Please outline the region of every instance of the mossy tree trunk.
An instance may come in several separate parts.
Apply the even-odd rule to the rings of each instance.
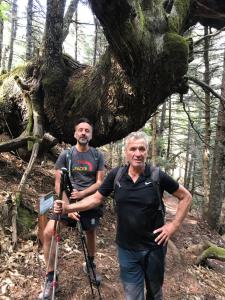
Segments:
[[[173,93],[184,93],[188,90],[185,75],[188,69],[189,53],[189,41],[182,37],[183,33],[192,25],[199,21],[221,29],[225,23],[224,15],[225,7],[223,0],[176,0],[172,1],[152,0],[122,0],[118,1],[110,0],[90,0],[93,11],[101,24],[109,44],[108,48],[96,66],[92,67],[80,64],[62,53],[62,45],[66,32],[65,26],[72,15],[65,14],[68,18],[64,21],[65,0],[47,0],[46,26],[42,54],[24,67],[20,67],[1,77],[0,96],[0,132],[7,132],[14,137],[14,141],[0,144],[0,151],[8,151],[28,144],[28,149],[32,150],[30,161],[19,186],[18,200],[20,199],[28,175],[41,146],[49,149],[54,143],[55,139],[69,143],[74,143],[73,126],[75,120],[81,117],[87,117],[93,122],[95,127],[93,145],[98,146],[123,138],[130,132],[141,128],[155,111],[158,105],[162,103]]]
[[[189,47],[188,42],[182,35],[187,28],[198,21],[210,22],[211,26],[221,27],[225,22],[221,15],[215,20],[214,16],[218,12],[225,11],[223,1],[197,1],[208,5],[217,4],[213,8],[214,15],[210,18],[210,13],[204,14],[192,0],[176,0],[172,2],[155,0],[151,1],[126,0],[120,1],[92,0],[90,3],[95,14],[103,27],[109,46],[99,63],[94,67],[80,65],[69,57],[62,54],[63,30],[63,18],[65,6],[65,1],[47,1],[47,11],[45,35],[42,56],[22,69],[18,69],[7,75],[1,86],[1,112],[0,131],[6,131],[9,126],[13,135],[17,137],[26,130],[30,135],[34,135],[33,130],[33,124],[28,122],[30,114],[24,94],[29,95],[39,115],[39,119],[43,128],[41,136],[37,135],[40,143],[44,132],[48,132],[59,139],[73,144],[73,125],[75,120],[82,116],[89,117],[95,125],[95,133],[93,144],[97,146],[120,139],[125,136],[131,131],[141,128],[154,112],[159,104],[163,103],[167,97],[176,92],[183,93],[187,91],[186,81],[184,77],[188,68]],[[28,88],[22,92],[13,79],[16,73],[23,83],[28,83]]]

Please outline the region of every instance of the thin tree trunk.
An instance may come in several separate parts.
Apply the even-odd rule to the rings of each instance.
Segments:
[[[55,68],[58,64],[62,62],[62,54],[63,32],[63,19],[66,0],[47,0],[47,12],[46,19],[45,32],[43,50],[43,56],[45,59],[46,68],[49,70],[54,67]]]
[[[155,113],[152,117],[151,121],[152,133],[152,138],[151,142],[152,150],[151,161],[153,166],[156,166],[157,158],[157,116]]]
[[[108,162],[109,168],[112,168],[113,166],[113,143],[111,143],[113,142],[109,143],[109,161]]]
[[[218,113],[217,123],[215,144],[213,156],[213,160],[211,178],[211,182],[209,200],[208,212],[207,216],[207,220],[210,226],[215,229],[219,230],[220,224],[219,222],[221,213],[222,204],[225,198],[225,112],[224,103],[220,103]],[[222,80],[221,95],[225,98],[225,51],[224,53],[223,76]],[[225,221],[223,219],[223,224]]]
[[[11,19],[11,30],[10,43],[9,47],[10,53],[9,51],[8,67],[8,71],[10,71],[12,66],[13,57],[14,49],[14,44],[16,36],[17,28],[17,0],[13,0],[12,10]]]
[[[171,100],[172,102],[171,97],[168,103],[169,103],[169,109],[168,124],[168,139],[167,144],[166,159],[169,160],[170,155],[171,139],[172,130],[171,123],[171,117],[172,109],[171,105],[172,107]]]
[[[2,59],[3,43],[3,35],[4,23],[3,18],[0,18],[0,68],[2,63]],[[2,1],[3,0],[0,0],[0,6],[2,2]]]
[[[74,22],[75,30],[75,45],[74,43],[75,49],[74,49],[75,51],[75,61],[79,60],[78,59],[78,13],[76,9],[75,16],[75,24]]]
[[[71,0],[71,1],[67,9],[67,11],[64,18],[63,25],[63,40],[64,42],[69,32],[69,28],[72,20],[72,18],[75,12],[77,12],[77,6],[79,1],[77,0]]]
[[[27,20],[26,37],[26,60],[30,60],[32,57],[33,52],[32,41],[32,30],[33,12],[33,0],[28,0],[27,11]]]
[[[159,131],[159,135],[162,136],[165,129],[165,125],[166,109],[166,102],[162,105],[162,109],[160,121]]]
[[[97,50],[98,36],[98,27],[99,29],[98,20],[95,18],[94,17],[95,31],[94,46],[93,62],[93,66],[96,65],[97,54]]]
[[[186,151],[185,168],[184,181],[184,185],[188,190],[188,174],[190,174],[191,162],[188,160],[192,160],[192,157],[190,158],[189,159],[190,155],[190,150],[191,138],[190,140],[191,134],[191,128],[189,120],[188,123],[188,131],[187,142]],[[188,105],[188,114],[190,111],[190,109]]]
[[[207,218],[207,214],[209,199],[210,184],[209,181],[209,166],[210,148],[209,148],[211,132],[210,127],[210,93],[207,91],[205,91],[205,109],[204,107],[205,115],[205,126],[204,141],[205,141],[203,153],[203,181],[204,195],[203,214],[203,218],[206,219]],[[209,58],[209,54],[208,50],[209,50],[210,39],[208,36],[208,27],[204,27],[204,33],[205,37],[204,42],[204,60],[205,68],[204,77],[204,81],[208,86],[210,83],[210,75]]]
[[[2,65],[1,63],[2,67],[2,72],[6,72],[6,66],[7,58],[7,54],[9,50],[9,46],[5,46],[4,49],[2,59]]]

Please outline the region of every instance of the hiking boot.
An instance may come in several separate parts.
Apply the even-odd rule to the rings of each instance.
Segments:
[[[39,294],[38,299],[38,300],[42,300],[43,299],[47,300],[51,299],[52,294],[53,290],[53,281],[51,281],[47,280],[45,291],[44,293],[44,288],[43,286],[43,291]],[[59,286],[57,281],[56,280],[56,285],[55,292],[56,294],[59,290]],[[43,292],[44,294],[44,299],[43,296]]]
[[[86,275],[89,276],[88,274],[88,270],[90,272],[90,276],[91,282],[97,286],[99,286],[102,280],[102,279],[101,275],[96,272],[96,265],[93,261],[92,264],[92,268],[90,264],[88,269],[86,263],[83,263],[83,270]]]

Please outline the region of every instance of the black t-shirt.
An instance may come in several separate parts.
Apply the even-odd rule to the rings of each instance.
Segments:
[[[128,173],[128,167],[115,186],[114,194],[117,216],[117,230],[116,241],[119,246],[126,249],[139,251],[140,250],[145,250],[151,248],[158,247],[154,240],[153,231],[163,225],[163,219],[162,210],[159,210],[159,198],[155,187],[152,182],[150,175],[150,167],[146,165],[144,173],[139,176],[138,180],[134,184]],[[161,197],[164,191],[164,190],[171,194],[175,192],[179,188],[179,184],[164,172],[160,170],[159,173],[159,184]],[[108,175],[99,189],[99,192],[105,197],[110,195],[114,188],[114,180],[118,170],[118,168],[114,168]]]

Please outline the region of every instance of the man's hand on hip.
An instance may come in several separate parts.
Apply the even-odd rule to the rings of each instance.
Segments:
[[[155,242],[159,245],[163,244],[164,246],[166,245],[168,241],[171,237],[177,230],[179,226],[177,226],[174,222],[170,222],[159,228],[153,231],[155,232],[152,233],[157,234],[157,237],[155,238]]]

